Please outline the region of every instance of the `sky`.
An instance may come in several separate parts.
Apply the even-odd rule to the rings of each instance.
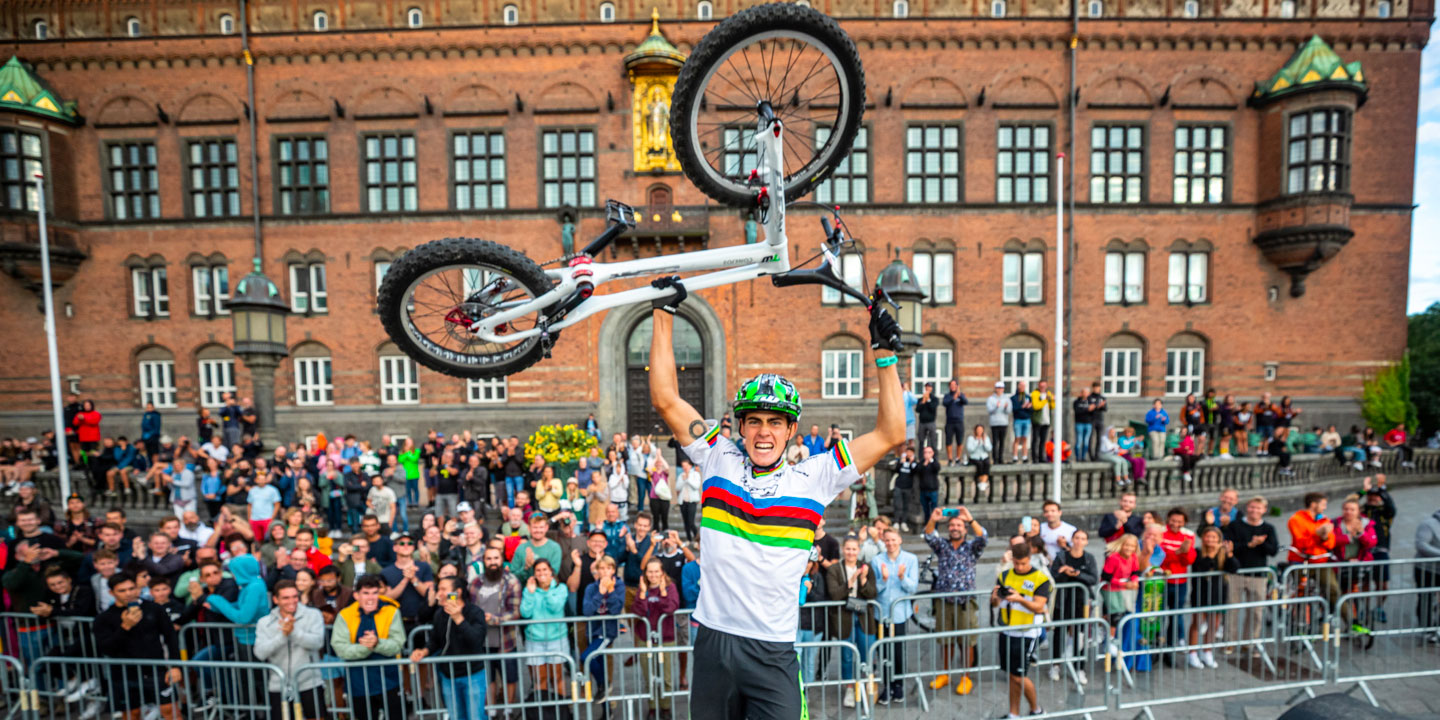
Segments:
[[[1440,43],[1433,38],[1422,53],[1421,81],[1414,202],[1418,205],[1413,218],[1408,313],[1417,313],[1440,300]]]

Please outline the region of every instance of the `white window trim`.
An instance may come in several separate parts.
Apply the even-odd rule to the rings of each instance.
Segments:
[[[163,283],[168,287],[163,291],[161,290],[162,280],[168,281],[166,267],[136,268],[132,269],[133,312],[136,317],[169,317],[168,282]],[[148,301],[150,309],[146,310],[141,306]],[[149,282],[148,292],[144,286],[145,279]]]
[[[223,406],[222,398],[224,393],[236,391],[234,370],[235,366],[235,359],[206,359],[198,361],[198,382],[200,403],[204,407],[217,408]],[[220,383],[212,383],[209,379],[219,375]]]
[[[1184,17],[1192,19],[1199,17],[1200,12],[1200,8],[1198,0],[1185,0],[1182,6],[1182,13]]]
[[[697,19],[704,20],[709,20],[713,18],[713,4],[708,0],[703,0],[696,5],[696,13]]]
[[[502,404],[508,402],[508,379],[503,377],[492,379],[467,379],[467,402],[473,404]]]
[[[1209,252],[1199,251],[1177,251],[1171,251],[1167,272],[1167,301],[1172,304],[1203,303],[1208,301]],[[1175,262],[1176,258],[1183,258],[1183,266],[1178,284]],[[1198,282],[1191,282],[1197,273],[1194,265],[1197,261],[1203,265],[1198,272]],[[1180,297],[1175,297],[1176,288],[1180,290]],[[1197,289],[1199,298],[1192,297]]]
[[[235,30],[235,24],[234,16],[229,14],[222,14],[219,19],[219,29],[221,34],[227,35],[234,34]]]
[[[1007,348],[1002,350],[999,378],[1005,385],[1005,392],[1008,396],[1016,391],[1016,384],[1021,381],[1026,382],[1029,389],[1033,389],[1041,378],[1041,370],[1043,363],[1042,350],[1034,348]],[[1007,356],[1015,359],[1010,363],[1013,367],[1023,364],[1018,360],[1024,356],[1025,371],[1021,373],[1006,373],[1005,369]]]
[[[293,263],[289,265],[290,279],[291,309],[294,313],[317,314],[328,313],[328,290],[325,263],[321,262]],[[305,291],[298,290],[301,271],[305,273],[306,284]],[[303,297],[304,305],[300,302]]]
[[[909,4],[908,0],[894,0],[892,4],[892,14],[894,18],[901,19],[909,17]]]
[[[519,11],[518,6],[511,4],[506,4],[502,11],[502,23],[508,26],[519,25]]]
[[[610,23],[614,22],[616,18],[616,9],[613,3],[608,2],[600,3],[599,10],[599,18],[601,22]]]
[[[333,405],[333,372],[332,359],[328,356],[320,357],[303,357],[294,359],[295,400],[297,406],[324,406]],[[323,372],[327,368],[331,368],[331,382],[322,379],[327,373]],[[307,374],[311,375],[311,381],[302,382],[302,377]]]
[[[194,265],[192,269],[193,306],[195,314],[204,316],[217,315],[229,315],[230,311],[226,303],[231,297],[228,278],[228,265]],[[221,286],[220,277],[223,271],[225,277],[224,292],[218,291]]]
[[[992,0],[991,5],[991,16],[994,18],[1002,18],[1006,17],[1007,9],[1007,5],[1005,0]]]
[[[1102,18],[1104,14],[1104,6],[1102,0],[1091,0],[1087,5],[1088,18]]]
[[[858,399],[863,397],[863,351],[856,349],[822,350],[822,399]],[[852,368],[857,374],[853,377],[848,375]],[[837,372],[831,374],[831,369]]]
[[[45,40],[49,38],[49,27],[48,22],[42,19],[36,19],[33,24],[33,31],[34,37],[38,40]]]
[[[1143,391],[1142,354],[1140,348],[1105,348],[1102,353],[1102,391],[1107,397],[1140,397]],[[1126,385],[1133,383],[1133,391],[1127,389]]]
[[[1105,259],[1104,302],[1110,304],[1132,305],[1144,302],[1146,257],[1144,252],[1106,251]]]
[[[312,27],[315,32],[324,32],[329,30],[328,15],[325,11],[317,11],[312,14]]]
[[[153,403],[156,408],[176,408],[176,389],[174,379],[174,360],[154,360],[152,361],[142,361],[138,362],[140,400],[142,406],[147,403]]]
[[[933,305],[942,304],[950,304],[954,302],[954,253],[949,251],[922,251],[914,253],[912,263],[918,283],[927,293],[926,302]],[[948,268],[935,269],[940,265],[948,265]]]
[[[1278,10],[1280,17],[1288,19],[1296,17],[1298,7],[1294,0],[1281,0]]]
[[[858,253],[850,252],[839,255],[841,266],[841,279],[848,285],[858,288],[863,284],[863,262],[861,257]],[[858,301],[829,287],[822,286],[822,304],[836,306],[859,305]]]
[[[422,28],[424,24],[423,17],[423,11],[418,7],[411,7],[406,11],[407,26],[412,29]]]
[[[1175,397],[1182,397],[1191,393],[1199,394],[1203,392],[1205,353],[1203,348],[1167,348],[1166,365],[1165,395]],[[1196,353],[1190,358],[1191,364],[1190,372],[1181,374],[1172,374],[1171,367],[1176,364],[1172,360],[1172,355],[1180,353]]]
[[[1044,303],[1044,260],[1043,253],[1031,251],[1020,251],[1010,250],[1002,254],[1002,302],[1009,304],[1020,304],[1029,305]],[[1017,263],[1017,282],[1011,283],[1005,279],[1004,266],[1013,262]],[[1037,278],[1033,281],[1028,280],[1026,269],[1032,266],[1038,267]]]
[[[413,405],[420,403],[420,383],[418,377],[418,367],[412,359],[403,355],[380,356],[380,396],[382,405]]]
[[[1389,0],[1379,0],[1376,7],[1376,16],[1383,19],[1393,17],[1393,3]]]
[[[126,19],[125,27],[127,36],[133,38],[141,37],[142,32],[142,26],[140,20],[134,16]]]
[[[918,349],[911,358],[911,391],[917,395],[921,393],[925,382],[934,382],[937,395],[944,393],[949,383],[953,378],[953,352],[951,348]],[[934,356],[936,372],[932,374],[921,372],[925,363],[922,359]]]
[[[375,264],[375,288],[377,295],[385,277],[393,263],[390,261],[377,261]]]

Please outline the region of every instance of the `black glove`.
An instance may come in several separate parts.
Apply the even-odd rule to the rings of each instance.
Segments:
[[[900,337],[901,331],[897,321],[877,302],[872,303],[869,326],[872,349],[882,350],[881,349],[899,352],[902,346]]]
[[[657,278],[650,285],[658,289],[674,288],[674,294],[652,300],[652,309],[662,310],[672,315],[676,313],[679,307],[688,296],[688,292],[677,275]]]

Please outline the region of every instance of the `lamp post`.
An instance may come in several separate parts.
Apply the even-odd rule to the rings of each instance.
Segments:
[[[923,328],[922,321],[923,303],[927,296],[926,292],[919,284],[914,272],[899,259],[897,249],[897,257],[881,271],[876,280],[876,286],[886,292],[900,307],[897,320],[901,330],[902,351],[898,354],[904,361],[908,361],[916,350],[923,345]],[[907,382],[908,362],[902,362],[901,369],[902,382]]]
[[[240,280],[229,303],[234,331],[233,353],[242,359],[250,371],[257,418],[257,432],[266,448],[277,447],[280,441],[275,422],[275,371],[281,359],[288,355],[285,320],[291,309],[281,298],[277,286],[262,273],[260,258],[255,257],[253,271]]]

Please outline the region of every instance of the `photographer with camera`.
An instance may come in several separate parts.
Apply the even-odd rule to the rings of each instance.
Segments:
[[[988,534],[964,506],[952,509],[937,508],[932,511],[924,529],[924,538],[938,562],[931,591],[942,596],[933,600],[932,613],[936,621],[935,632],[943,633],[979,628],[978,601],[974,597],[961,595],[975,590],[976,566],[988,540]],[[966,669],[976,663],[975,635],[959,637],[954,642],[959,645],[962,656],[961,667]],[[949,669],[954,646],[950,641],[943,641],[940,651],[942,669]],[[973,683],[965,673],[955,685],[956,695],[967,695],[973,688]],[[932,682],[930,687],[939,691],[949,683],[949,674],[940,674]],[[942,520],[947,524],[947,535],[943,538],[935,529]]]
[[[1030,543],[1016,542],[1009,547],[1014,566],[1000,574],[990,596],[990,605],[999,607],[1000,624],[1006,626],[999,636],[999,656],[1001,668],[1009,674],[1009,713],[1012,718],[1020,716],[1020,699],[1023,694],[1033,714],[1041,714],[1033,681],[1028,676],[1028,669],[1033,660],[1042,630],[1035,622],[1044,614],[1052,591],[1052,584],[1046,575],[1032,565]]]
[[[470,602],[469,593],[459,578],[448,576],[437,581],[436,589],[439,605],[425,648],[415,649],[410,656],[411,663],[418,663],[426,657],[454,657],[480,655],[487,653],[487,625],[484,611],[476,604]],[[435,665],[446,707],[454,720],[479,720],[485,717],[486,676],[483,662],[440,662]]]

